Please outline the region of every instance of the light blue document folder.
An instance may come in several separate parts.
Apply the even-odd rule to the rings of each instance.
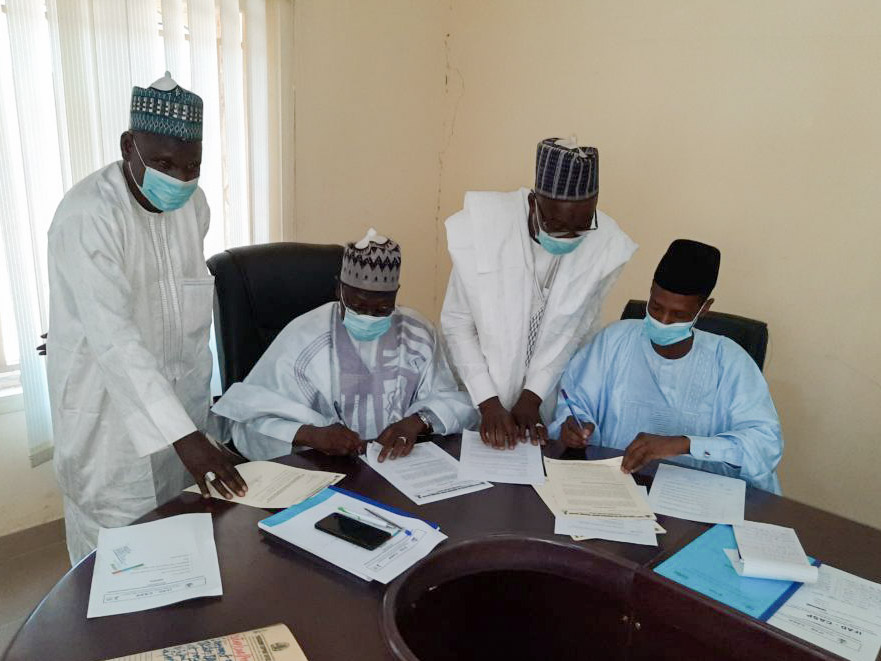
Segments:
[[[802,584],[795,582],[743,577],[736,574],[723,549],[738,549],[732,526],[718,524],[701,535],[674,555],[655,567],[654,571],[697,592],[721,602],[735,609],[764,621],[776,612]],[[818,561],[811,560],[812,564],[819,565]]]

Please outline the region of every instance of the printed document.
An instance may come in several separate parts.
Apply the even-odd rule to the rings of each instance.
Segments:
[[[707,523],[740,524],[744,523],[745,490],[746,484],[743,480],[668,464],[660,464],[649,493],[649,502],[654,512],[686,520]]]
[[[198,597],[223,595],[211,515],[206,513],[180,515],[147,523],[118,528],[100,528],[87,614],[89,618],[143,611]]]
[[[555,502],[565,516],[575,515],[651,519],[655,518],[647,502],[639,490],[632,476],[621,472],[620,467],[620,456],[611,460],[593,461],[578,461],[556,460],[544,458],[547,477]]]
[[[733,565],[738,574],[749,577],[762,578],[810,583],[816,582],[818,575],[818,568],[810,563],[798,539],[796,532],[791,528],[764,523],[745,521],[743,524],[732,526],[738,547],[735,556],[739,556]]]
[[[224,498],[209,482],[209,490],[212,497],[222,500],[264,509],[283,509],[303,501],[326,487],[337,483],[344,478],[344,474],[303,469],[269,461],[255,461],[241,464],[236,467],[248,486],[248,493],[243,497],[234,496],[229,499]],[[193,485],[184,491],[200,494],[199,485]]]
[[[464,431],[462,436],[458,475],[460,479],[482,480],[497,483],[542,485],[545,481],[543,466],[541,446],[526,442],[520,442],[514,448],[496,449],[483,443],[478,432]]]
[[[555,520],[555,534],[567,534],[572,536],[575,541],[587,539],[598,539],[652,546],[657,546],[657,539],[655,529],[655,522],[649,519],[612,518],[592,517],[562,517]]]
[[[302,650],[286,625],[278,624],[272,626],[181,645],[177,645],[151,651],[114,658],[106,661],[285,661],[308,661]]]
[[[433,442],[417,443],[409,455],[392,460],[388,459],[381,463],[377,459],[382,447],[379,443],[371,442],[362,458],[372,468],[415,503],[421,505],[474,492],[492,487],[491,483],[481,480],[459,478],[459,462]]]
[[[881,585],[855,576],[824,564],[820,569],[817,583],[802,585],[788,601],[769,619],[768,623],[795,636],[852,661],[875,661],[881,648]]]
[[[408,569],[447,537],[439,530],[421,519],[400,514],[376,503],[361,500],[351,495],[328,488],[307,500],[258,523],[260,529],[296,546],[365,580],[374,580],[386,584]],[[392,537],[374,550],[366,549],[315,528],[315,523],[335,512],[367,521],[375,520],[377,526],[389,523],[398,527]]]

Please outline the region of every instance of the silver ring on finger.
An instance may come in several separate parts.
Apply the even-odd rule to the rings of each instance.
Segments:
[[[213,482],[216,478],[215,472],[209,471],[204,474],[204,478],[206,482]]]
[[[407,437],[402,435],[401,435],[397,437],[397,439],[402,441],[406,444],[408,441]]]
[[[540,422],[533,425],[537,428],[545,428],[545,425],[542,423]]]

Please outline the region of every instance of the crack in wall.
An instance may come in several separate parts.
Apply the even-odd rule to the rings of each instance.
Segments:
[[[444,54],[445,58],[443,102],[446,109],[451,92],[451,77],[458,78],[458,94],[452,104],[452,112],[444,120],[442,133],[443,141],[437,155],[438,165],[434,227],[435,231],[435,254],[433,278],[433,294],[432,301],[433,309],[437,314],[439,321],[439,309],[438,304],[441,288],[438,278],[441,250],[446,247],[441,245],[442,230],[441,205],[443,181],[446,154],[454,135],[459,106],[465,91],[464,78],[460,69],[451,64],[451,37],[452,33],[447,31],[444,38]],[[453,10],[453,5],[451,0],[449,8],[451,15]]]

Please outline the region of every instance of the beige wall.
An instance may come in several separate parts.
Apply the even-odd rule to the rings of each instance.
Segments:
[[[881,528],[881,360],[875,324],[881,322],[878,212],[881,207],[881,6],[876,2],[809,0],[701,0],[668,2],[607,0],[405,2],[298,0],[296,4],[296,209],[288,223],[297,240],[340,242],[374,225],[401,240],[405,253],[404,301],[437,318],[449,268],[441,221],[458,208],[467,189],[509,189],[530,184],[535,142],[543,136],[573,133],[601,149],[601,204],[641,246],[606,305],[605,318],[614,320],[627,298],[645,296],[656,261],[670,240],[682,236],[714,243],[724,252],[716,309],[767,320],[772,336],[765,372],[782,418],[787,445],[780,472],[786,495]]]
[[[2,458],[0,465],[0,536],[55,520],[62,516],[62,502],[51,461],[31,470],[28,454],[25,416],[22,410],[9,411],[11,398],[3,396],[0,400],[0,451]]]
[[[430,313],[436,278],[436,244],[444,239],[436,221],[438,200],[438,155],[441,143],[444,102],[444,25],[450,13],[442,3],[406,0],[296,0],[294,22],[296,153],[294,211],[290,236],[302,242],[337,243],[359,239],[371,225],[401,242],[406,263],[400,300]]]

